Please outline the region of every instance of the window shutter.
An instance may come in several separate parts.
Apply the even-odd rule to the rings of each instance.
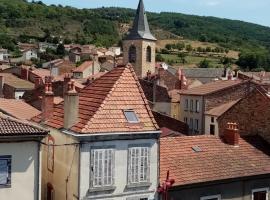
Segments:
[[[4,160],[0,160],[0,185],[2,185],[7,184],[8,180],[8,161],[3,159]]]

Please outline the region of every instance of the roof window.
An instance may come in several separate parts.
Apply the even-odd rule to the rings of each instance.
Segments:
[[[138,123],[139,121],[134,111],[135,110],[124,110],[124,114],[126,118],[129,123]]]

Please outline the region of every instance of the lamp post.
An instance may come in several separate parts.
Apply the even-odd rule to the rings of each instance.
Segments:
[[[164,181],[160,187],[159,185],[157,192],[158,190],[158,193],[162,194],[162,200],[169,200],[168,196],[168,192],[171,187],[172,187],[175,182],[175,180],[174,179],[170,179],[169,176],[169,171],[167,171],[167,177],[165,181],[165,183]]]

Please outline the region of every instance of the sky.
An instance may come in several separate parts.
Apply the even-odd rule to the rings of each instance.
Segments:
[[[264,25],[270,27],[270,0],[144,0],[145,6],[147,11],[160,12],[164,11],[175,12],[198,15],[203,16],[213,16],[222,18],[235,19],[259,24]],[[49,5],[52,4],[59,4],[66,5],[79,8],[97,8],[102,6],[107,7],[111,6],[116,7],[136,8],[139,0],[43,0],[41,1]]]

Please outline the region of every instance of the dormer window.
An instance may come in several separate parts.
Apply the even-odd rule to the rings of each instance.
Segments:
[[[138,123],[139,121],[136,114],[135,114],[134,110],[125,110],[123,111],[126,118],[129,123]]]

